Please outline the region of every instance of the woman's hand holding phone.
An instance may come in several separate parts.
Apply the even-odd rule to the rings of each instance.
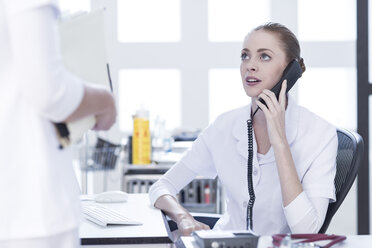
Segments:
[[[267,130],[270,142],[274,150],[275,157],[281,188],[283,204],[284,207],[288,206],[303,190],[295,166],[286,136],[285,121],[285,113],[287,101],[286,96],[287,81],[285,80],[282,85],[278,101],[274,93],[268,90],[264,90],[259,96],[263,98],[268,107],[257,100],[257,104],[262,110],[266,118]]]
[[[286,143],[285,120],[285,112],[287,101],[286,96],[287,80],[284,80],[282,84],[281,90],[279,96],[279,100],[277,99],[275,94],[271,91],[266,89],[257,97],[263,99],[267,105],[267,107],[262,103],[258,100],[255,100],[257,104],[263,112],[266,118],[268,133],[271,145],[274,146],[278,146],[282,145]]]

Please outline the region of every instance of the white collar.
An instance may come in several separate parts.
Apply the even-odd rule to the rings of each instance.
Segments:
[[[232,129],[232,135],[236,138],[237,142],[236,146],[238,153],[247,159],[248,157],[248,140],[247,121],[251,115],[251,104],[250,104],[243,108],[241,115],[236,119]],[[286,135],[289,146],[293,142],[297,134],[299,117],[299,107],[295,101],[292,96],[288,95],[288,105],[286,111],[285,117]],[[253,141],[254,153],[257,153],[257,146],[255,138],[255,135],[253,135]],[[272,156],[271,160],[276,158]]]

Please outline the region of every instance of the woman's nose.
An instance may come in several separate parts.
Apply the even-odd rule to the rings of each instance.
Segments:
[[[257,66],[254,60],[253,59],[248,61],[247,60],[246,67],[249,72],[250,71],[257,71]]]

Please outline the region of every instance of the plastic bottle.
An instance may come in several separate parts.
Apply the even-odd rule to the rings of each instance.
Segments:
[[[211,203],[210,200],[210,189],[208,183],[206,186],[205,184],[204,192],[204,196],[205,202],[206,204],[210,204]]]
[[[167,152],[172,152],[172,147],[173,139],[170,133],[169,132],[165,132],[163,142],[163,146],[164,152],[169,153]]]
[[[137,110],[135,115],[133,118],[133,125],[134,127],[133,131],[132,146],[133,164],[142,165],[151,164],[151,139],[149,123],[149,112],[142,108],[139,110]]]

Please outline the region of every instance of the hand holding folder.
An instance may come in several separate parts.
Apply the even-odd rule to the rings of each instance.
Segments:
[[[94,116],[89,116],[87,117],[86,117],[70,123],[55,123],[57,134],[61,149],[66,147],[70,145],[72,143],[78,143],[81,139],[86,131],[90,130],[91,129],[95,126],[96,121]]]

